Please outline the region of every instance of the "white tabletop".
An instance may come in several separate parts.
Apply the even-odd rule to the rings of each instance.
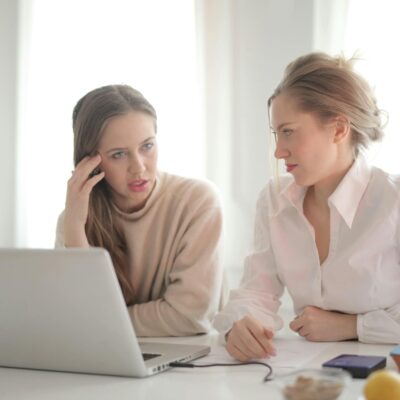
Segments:
[[[172,369],[151,377],[140,379],[79,374],[4,368],[0,368],[0,400],[7,400],[27,399],[32,400],[63,400],[72,399],[76,400],[129,399],[160,399],[164,400],[173,399],[209,400],[214,399],[260,399],[267,400],[282,399],[273,382],[263,384],[262,380],[266,372],[266,368],[262,366],[250,365],[237,367],[216,367],[193,369]],[[388,354],[394,345],[371,345],[354,342],[339,342],[327,347],[323,352],[307,363],[305,367],[320,367],[323,362],[340,354],[344,353],[387,356],[387,368],[395,370],[395,364]],[[177,343],[191,343],[208,344],[212,346],[217,345],[217,335],[204,335],[195,337],[179,338],[166,338],[161,340]],[[354,379],[349,387],[340,399],[356,400],[360,398],[365,380]],[[150,341],[162,341],[158,339],[146,339]],[[284,332],[283,339],[288,334]],[[303,339],[299,338],[299,344]]]

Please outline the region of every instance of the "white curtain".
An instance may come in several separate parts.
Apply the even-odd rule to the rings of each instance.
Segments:
[[[329,54],[337,54],[342,52],[345,44],[345,37],[348,24],[348,20],[349,4],[351,0],[336,0],[332,1],[320,0],[314,0],[314,21],[313,44],[313,50],[318,50],[326,52]]]
[[[313,0],[250,0],[197,0],[198,29],[201,41],[204,89],[205,130],[207,139],[206,156],[207,173],[217,184],[222,194],[225,219],[225,265],[230,271],[232,285],[235,286],[241,276],[244,258],[248,252],[252,238],[256,200],[261,189],[273,173],[269,158],[271,142],[268,138],[269,134],[266,101],[281,77],[285,65],[294,57],[312,50],[314,4]]]

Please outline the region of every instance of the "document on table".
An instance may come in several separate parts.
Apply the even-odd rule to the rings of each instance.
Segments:
[[[300,338],[277,338],[273,341],[276,348],[277,355],[273,357],[260,360],[260,361],[264,361],[276,368],[298,368],[310,361],[328,348],[333,343],[325,342],[310,342]],[[237,361],[228,354],[224,345],[213,346],[209,355],[196,362],[196,364],[221,363],[232,363]]]

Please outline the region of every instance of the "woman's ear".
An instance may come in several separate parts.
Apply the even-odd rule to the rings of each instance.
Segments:
[[[343,116],[339,116],[335,118],[334,131],[334,143],[338,144],[350,138],[351,131],[350,124],[349,120],[345,117]]]

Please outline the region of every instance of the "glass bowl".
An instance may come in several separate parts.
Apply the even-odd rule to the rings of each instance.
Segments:
[[[400,345],[397,345],[390,353],[391,356],[397,367],[400,373]]]
[[[291,373],[275,377],[273,381],[280,391],[285,400],[333,400],[337,399],[348,385],[352,379],[350,373],[341,369],[333,368],[322,368],[320,369],[307,369],[297,370]]]

